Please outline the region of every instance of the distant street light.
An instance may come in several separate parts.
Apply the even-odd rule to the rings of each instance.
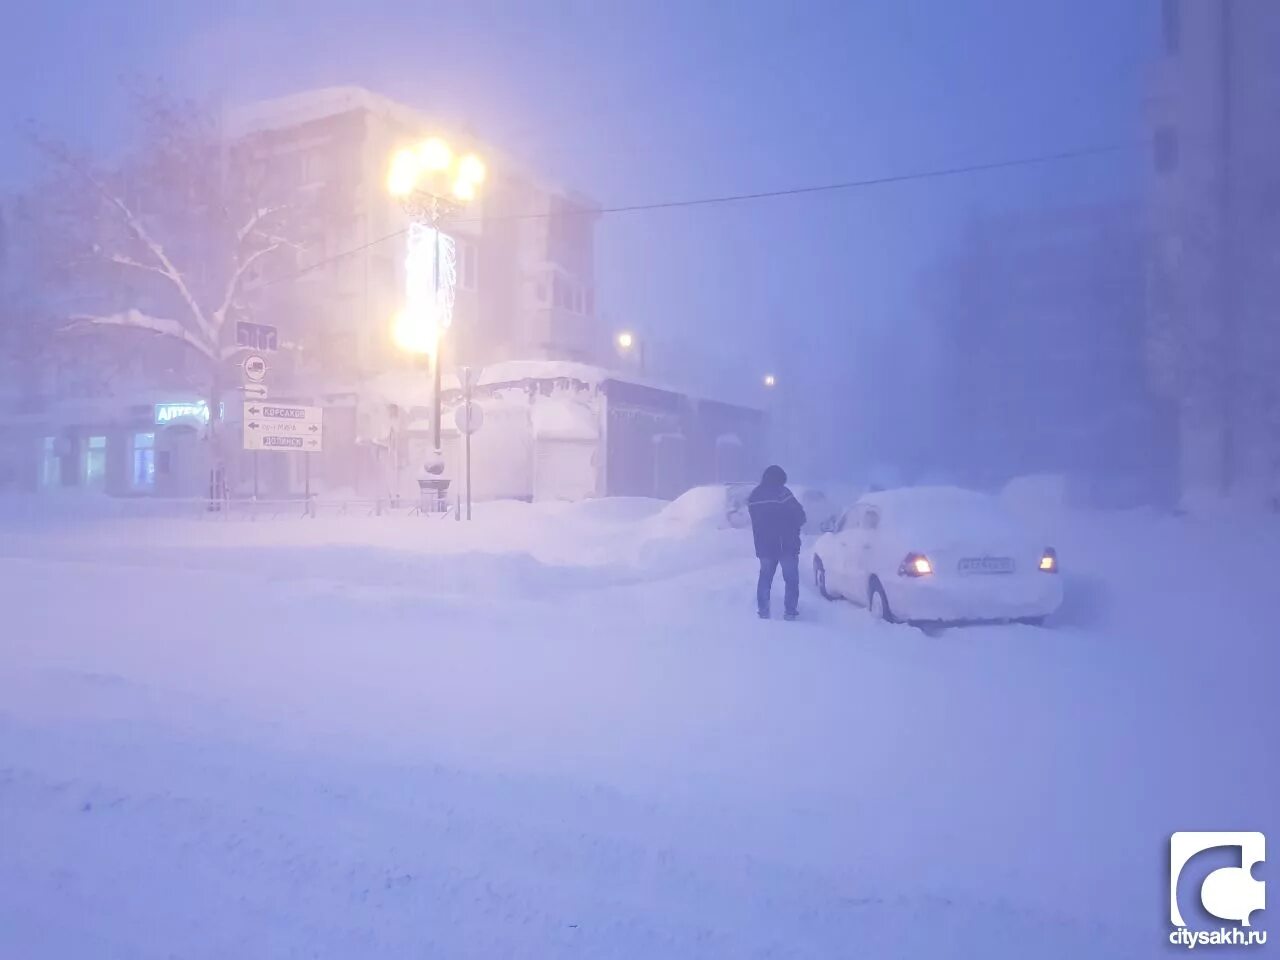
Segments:
[[[625,355],[630,353],[634,350],[637,356],[639,369],[643,374],[646,364],[646,358],[645,341],[629,331],[622,331],[616,335],[616,344],[620,353]]]
[[[777,391],[777,377],[772,373],[767,373],[762,376],[761,381],[766,396],[762,398],[761,407],[765,414],[765,421],[767,425],[768,445],[772,449],[771,456],[776,459],[788,460],[790,451],[786,449],[788,437],[787,433],[780,429],[779,418],[783,411],[783,403],[781,402],[789,391]]]
[[[425,466],[427,473],[436,479],[430,485],[441,501],[449,481],[440,477],[444,470],[441,436],[441,358],[443,335],[451,324],[456,280],[456,246],[453,238],[441,233],[440,221],[473,201],[486,177],[485,165],[473,152],[459,156],[441,137],[432,137],[415,146],[397,151],[392,157],[387,178],[388,193],[399,201],[411,220],[407,236],[405,309],[395,318],[392,334],[396,345],[408,353],[430,356],[434,380],[432,422],[433,460]]]

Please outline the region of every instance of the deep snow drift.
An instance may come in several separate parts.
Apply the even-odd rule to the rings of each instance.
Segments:
[[[168,520],[5,524],[0,530],[0,956],[29,958],[536,957],[1133,957],[1166,953],[1168,840],[1174,829],[1276,830],[1275,632],[1280,596],[1272,584],[1280,534],[1275,523],[1208,523],[1138,514],[1072,514],[1055,519],[1068,599],[1054,627],[973,627],[938,634],[872,623],[862,610],[803,593],[804,622],[757,622],[753,613],[750,535],[646,501],[604,501],[571,506],[485,505],[472,525],[391,517],[260,522]]]

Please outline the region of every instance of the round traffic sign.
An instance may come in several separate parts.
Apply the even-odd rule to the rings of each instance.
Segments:
[[[456,408],[454,416],[455,424],[460,433],[465,435],[474,434],[482,427],[484,420],[483,407],[472,401],[463,404]]]
[[[246,356],[243,362],[244,375],[247,381],[254,383],[262,383],[266,377],[267,367],[265,358],[258,354],[251,354]]]

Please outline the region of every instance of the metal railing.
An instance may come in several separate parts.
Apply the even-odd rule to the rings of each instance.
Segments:
[[[456,517],[454,505],[446,504],[444,510],[426,511],[414,498],[341,498],[337,499],[303,498],[264,499],[244,498],[211,499],[207,498],[114,497],[102,495],[12,495],[0,497],[0,522],[85,521],[135,519],[179,519],[203,521],[243,521],[305,519],[328,517],[419,517],[443,519]]]

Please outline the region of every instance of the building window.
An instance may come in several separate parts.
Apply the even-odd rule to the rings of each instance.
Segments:
[[[155,434],[151,432],[135,433],[133,440],[132,483],[134,489],[149,490],[154,486],[155,478]]]
[[[1171,56],[1178,54],[1180,50],[1181,30],[1181,0],[1162,0],[1162,30],[1165,53]]]
[[[92,436],[86,439],[84,462],[84,480],[85,486],[94,489],[100,489],[105,485],[106,467],[106,452],[107,438],[103,436]]]
[[[475,290],[477,286],[478,252],[477,245],[469,241],[460,241],[459,246],[458,271],[458,283],[460,288],[466,290]]]
[[[58,450],[58,439],[54,437],[44,437],[42,444],[42,455],[40,481],[41,489],[54,489],[60,487],[62,483],[62,458]]]
[[[1156,129],[1153,140],[1153,158],[1155,170],[1161,174],[1168,174],[1173,172],[1178,168],[1179,152],[1179,146],[1176,129],[1168,125],[1163,125]]]
[[[326,158],[319,151],[310,150],[303,153],[301,157],[301,179],[304,186],[324,182],[326,178]]]
[[[550,214],[547,225],[547,256],[550,261],[577,276],[590,276],[592,268],[593,236],[595,212],[562,196],[552,195],[550,202]]]
[[[574,313],[590,315],[591,311],[590,293],[583,286],[564,276],[559,273],[553,273],[551,279],[552,304],[555,306]],[[539,299],[545,301],[541,285],[539,291]]]

